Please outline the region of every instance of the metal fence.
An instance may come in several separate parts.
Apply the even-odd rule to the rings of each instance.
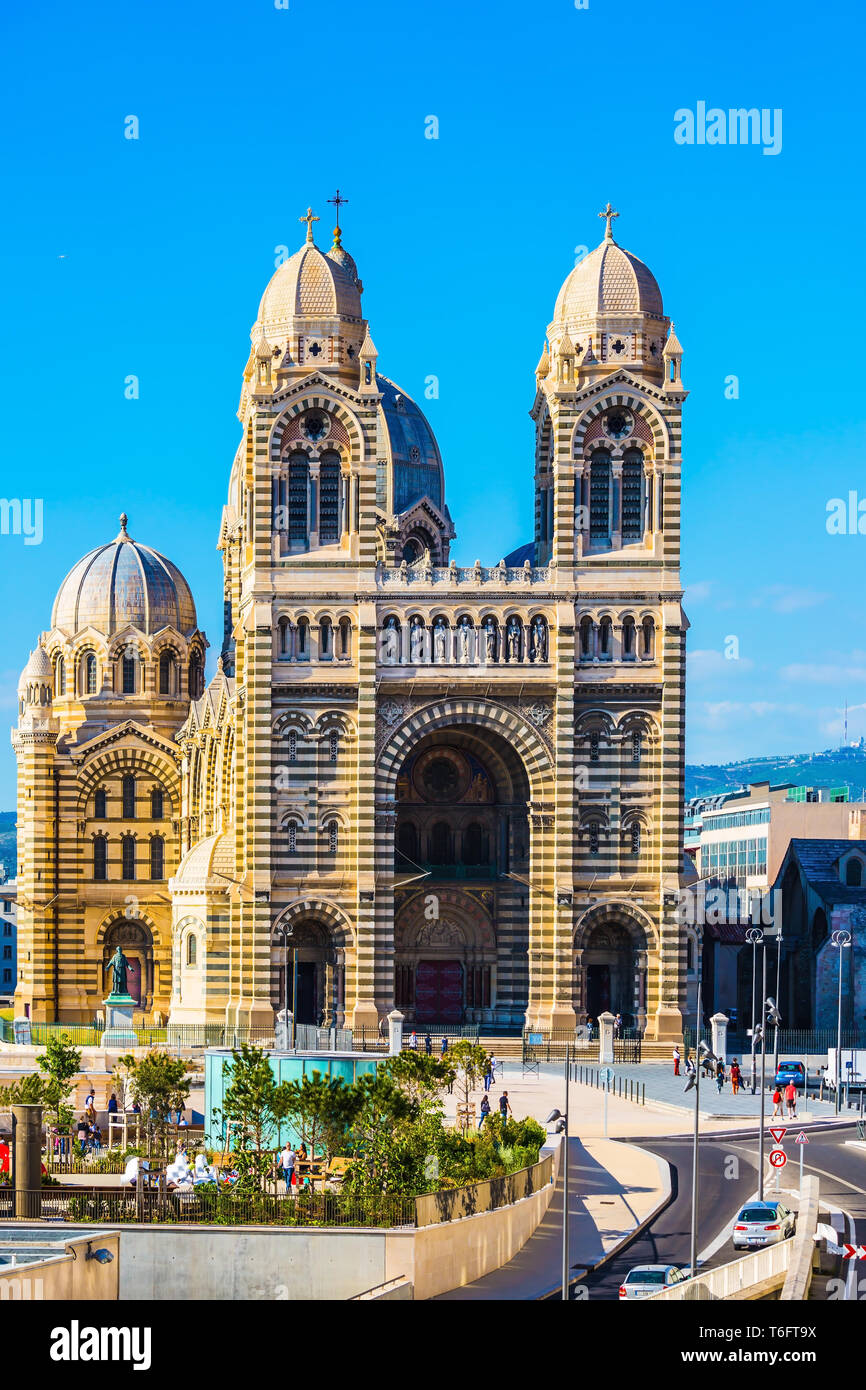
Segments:
[[[536,1030],[526,1030],[523,1035],[522,1054],[524,1063],[544,1061],[565,1060],[567,1054],[572,1060],[599,1061],[599,1041],[597,1033],[591,1033],[585,1028],[572,1031],[540,1032]],[[613,1039],[614,1060],[622,1065],[641,1062],[642,1039],[637,1029],[623,1029],[621,1034]]]
[[[365,1227],[390,1228],[416,1225],[416,1197],[384,1195],[369,1198],[329,1193],[304,1193],[299,1196],[259,1194],[247,1195],[215,1188],[202,1188],[187,1192],[86,1188],[80,1187],[74,1190],[46,1188],[38,1191],[15,1194],[9,1189],[0,1190],[0,1220],[12,1219],[16,1208],[31,1218],[105,1224],[156,1224],[263,1225],[309,1227]]]
[[[794,1245],[791,1239],[770,1246],[670,1287],[649,1296],[656,1301],[710,1301],[742,1298],[760,1286],[767,1291],[771,1284],[783,1285],[791,1261]]]
[[[170,1024],[158,1027],[145,1023],[142,1015],[142,1022],[132,1021],[137,1046],[158,1049],[177,1054],[186,1054],[212,1047],[238,1047],[249,1044],[272,1050],[282,1050],[285,1039],[275,1028],[228,1027],[220,1024]],[[294,1041],[294,1050],[350,1052],[354,1046],[352,1029],[319,1027],[314,1025],[296,1024],[293,1037],[289,1028],[289,1045]],[[30,1028],[31,1045],[44,1046],[50,1038],[63,1036],[76,1047],[95,1047],[99,1045],[104,1031],[101,1026],[69,1023],[31,1023]],[[0,1018],[0,1042],[15,1042],[12,1021]]]

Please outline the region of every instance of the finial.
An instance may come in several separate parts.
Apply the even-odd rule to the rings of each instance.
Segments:
[[[606,219],[605,241],[613,241],[612,225],[612,221],[619,217],[619,213],[613,209],[611,203],[608,201],[605,209],[600,212],[598,216]]]
[[[339,220],[340,207],[347,204],[349,200],[341,197],[339,187],[333,197],[328,199],[328,203],[335,205],[336,215],[336,224],[334,230],[334,246],[338,248],[341,244],[341,230]]]
[[[125,512],[120,514],[119,520],[121,528],[121,533],[123,536],[127,536],[127,529],[128,517]]]
[[[317,216],[313,215],[311,207],[308,207],[307,214],[299,218],[299,222],[306,222],[307,226],[307,233],[306,240],[308,244],[313,244],[314,239],[313,234],[312,223],[321,219]]]

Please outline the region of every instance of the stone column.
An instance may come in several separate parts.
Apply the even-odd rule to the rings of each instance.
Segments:
[[[389,1054],[393,1056],[399,1055],[402,1050],[404,1014],[395,1009],[387,1017],[389,1032]]]
[[[614,1060],[614,1028],[615,1016],[608,1011],[601,1014],[598,1019],[599,1029],[599,1065],[611,1065]]]
[[[727,1030],[729,1019],[721,1011],[711,1017],[712,1043],[713,1054],[724,1060],[726,1056],[727,1044]],[[700,1029],[700,1019],[697,1020],[698,1038]]]
[[[12,1118],[14,1160],[14,1214],[16,1218],[41,1218],[41,1160],[43,1107],[38,1104],[22,1104],[11,1106]]]

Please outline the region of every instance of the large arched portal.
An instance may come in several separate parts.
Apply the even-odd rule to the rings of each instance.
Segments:
[[[275,927],[271,943],[271,1002],[276,1012],[282,1010],[287,1003],[296,1023],[329,1027],[342,1026],[345,1018],[345,972],[346,940],[340,926],[313,909],[308,911],[292,911],[282,914]],[[286,936],[282,931],[283,924],[290,928]]]
[[[529,782],[519,754],[500,734],[476,726],[456,725],[427,734],[405,756],[396,779],[395,876],[395,1001],[409,1023],[427,1026],[476,1022],[505,1028],[523,1026],[529,992]]]
[[[632,912],[607,903],[604,907],[588,914],[578,929],[575,954],[575,1008],[579,1020],[597,1019],[601,1013],[621,1014],[626,1025],[644,1029],[647,1021],[647,973],[649,962],[649,945],[645,929]]]

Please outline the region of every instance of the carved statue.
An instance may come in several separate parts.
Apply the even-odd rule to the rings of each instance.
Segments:
[[[547,656],[547,634],[544,619],[539,615],[533,620],[531,632],[531,660],[536,661],[545,661]]]
[[[488,617],[484,622],[486,662],[495,662],[497,653],[497,639],[496,624],[492,617]]]
[[[470,642],[471,628],[469,618],[464,615],[459,621],[457,630],[458,646],[458,662],[461,664],[468,664],[470,660]]]
[[[400,636],[398,620],[393,614],[386,619],[382,629],[380,661],[384,664],[398,664],[400,659]]]
[[[508,628],[508,656],[510,661],[519,661],[521,654],[521,625],[518,619],[514,616],[509,619]]]
[[[444,662],[446,658],[446,630],[444,622],[438,621],[434,626],[433,636],[434,642],[434,658],[436,662]]]
[[[110,996],[128,996],[127,979],[127,973],[129,966],[129,960],[124,955],[119,944],[114,954],[105,968],[112,970],[112,984]]]
[[[423,624],[419,619],[413,622],[410,633],[410,657],[412,664],[421,664],[424,660],[424,647],[425,629]]]

